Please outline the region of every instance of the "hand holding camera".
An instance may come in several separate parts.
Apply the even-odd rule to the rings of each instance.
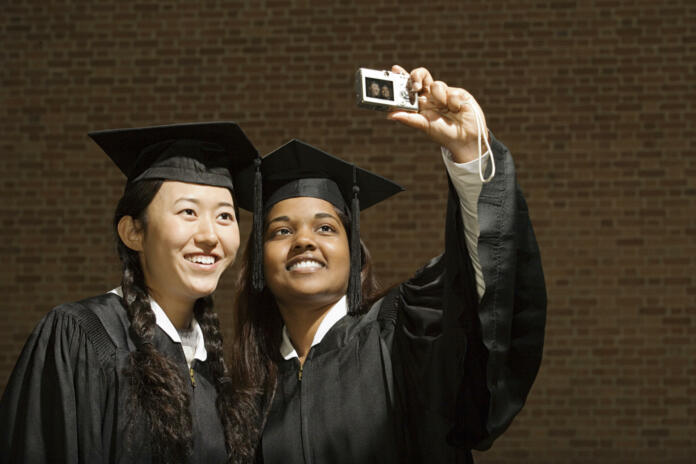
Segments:
[[[390,71],[383,71],[361,68],[356,73],[356,94],[358,106],[375,110],[390,111],[388,118],[423,131],[433,140],[451,151],[455,161],[461,163],[470,161],[480,156],[489,149],[488,142],[488,132],[482,110],[473,97],[464,89],[449,86],[440,80],[435,82],[427,68],[418,68],[408,73],[400,66],[394,65]]]
[[[471,94],[462,88],[452,87],[441,81],[435,81],[426,68],[416,68],[408,74],[401,66],[393,65],[391,72],[410,76],[410,89],[418,94],[419,113],[398,110],[391,112],[387,117],[403,124],[423,131],[433,140],[451,151],[455,162],[461,163],[475,160],[479,155],[479,143],[483,144],[482,149],[485,154],[487,146],[488,132],[483,113],[480,107]],[[478,142],[480,133],[482,141]]]

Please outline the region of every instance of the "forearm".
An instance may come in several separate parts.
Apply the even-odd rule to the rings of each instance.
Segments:
[[[485,284],[478,255],[478,240],[480,231],[478,219],[478,201],[482,186],[482,182],[479,175],[479,162],[478,158],[466,163],[456,163],[453,159],[451,153],[445,148],[441,148],[442,156],[450,178],[458,196],[461,215],[465,230],[465,237],[467,248],[475,274],[478,297],[482,298],[485,291]],[[482,158],[484,164],[483,171],[488,163],[488,154]]]

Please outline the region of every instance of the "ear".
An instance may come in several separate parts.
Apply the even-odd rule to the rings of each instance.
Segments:
[[[143,251],[143,247],[142,243],[143,239],[143,234],[141,224],[140,224],[130,216],[123,216],[119,221],[117,228],[120,239],[127,247],[135,251],[139,252]]]

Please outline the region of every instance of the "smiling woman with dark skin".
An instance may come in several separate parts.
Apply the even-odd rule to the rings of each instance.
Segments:
[[[332,204],[322,199],[306,197],[288,199],[275,204],[267,214],[268,219],[264,239],[264,272],[266,284],[275,298],[278,308],[301,364],[303,365],[315,334],[325,314],[347,291],[350,268],[350,261],[347,232]]]
[[[412,90],[418,93],[420,113],[394,112],[389,118],[421,131],[440,146],[450,182],[444,253],[420,269],[414,277],[386,292],[380,291],[374,280],[370,255],[359,236],[359,212],[402,190],[398,185],[296,140],[263,158],[263,221],[255,221],[254,238],[247,248],[240,273],[234,323],[232,383],[238,395],[232,421],[241,462],[288,463],[472,463],[471,449],[485,449],[503,432],[521,408],[538,370],[543,342],[546,299],[540,257],[523,198],[516,183],[513,163],[508,150],[488,133],[480,107],[467,91],[434,80],[425,68],[410,72]],[[396,65],[391,71],[406,73]]]
[[[232,431],[229,419],[234,405],[233,392],[226,388],[227,372],[223,357],[222,337],[211,297],[225,269],[234,262],[240,244],[232,175],[255,159],[257,152],[234,123],[204,123],[104,131],[90,134],[129,178],[112,220],[122,267],[121,285],[108,293],[56,307],[37,325],[17,363],[0,404],[0,463],[40,463],[49,462],[84,463],[228,463]]]

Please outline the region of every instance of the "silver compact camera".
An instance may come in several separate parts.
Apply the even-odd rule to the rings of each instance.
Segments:
[[[385,111],[396,110],[418,111],[418,103],[417,94],[410,91],[410,76],[383,70],[376,70],[364,68],[359,68],[356,73],[355,82],[356,97],[358,106],[369,109]]]

